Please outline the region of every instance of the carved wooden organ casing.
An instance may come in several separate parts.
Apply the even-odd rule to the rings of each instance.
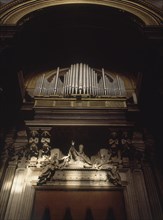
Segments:
[[[21,208],[25,206],[26,215],[25,219],[30,219],[32,210],[35,192],[39,190],[47,189],[52,190],[73,188],[91,190],[120,190],[123,194],[126,210],[126,218],[129,219],[153,220],[151,204],[157,203],[157,211],[153,209],[159,220],[162,213],[157,193],[155,188],[154,200],[149,193],[153,190],[148,180],[151,176],[152,185],[154,181],[146,152],[146,148],[150,145],[148,141],[149,136],[137,122],[139,116],[138,101],[141,74],[116,73],[108,70],[93,68],[86,64],[80,63],[76,63],[67,68],[59,68],[45,72],[30,74],[25,78],[24,89],[25,89],[22,110],[25,125],[24,130],[13,130],[6,139],[6,152],[8,152],[8,161],[3,162],[5,167],[8,162],[8,170],[5,175],[6,180],[14,178],[13,184],[8,185],[9,190],[4,191],[3,202],[7,207],[6,215],[3,206],[1,209],[1,217],[7,220],[10,219],[22,219],[23,215],[22,211],[12,213],[12,201],[15,201],[16,206]],[[27,197],[29,202],[27,206],[21,201],[19,192],[22,193],[23,198]],[[8,198],[11,189],[8,206],[7,206]],[[137,194],[140,189],[141,193]]]

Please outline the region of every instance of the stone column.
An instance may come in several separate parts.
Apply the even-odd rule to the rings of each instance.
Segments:
[[[0,220],[3,220],[4,218],[5,213],[9,197],[14,177],[17,164],[17,162],[15,161],[13,162],[9,162],[8,167],[7,167],[3,181],[3,183],[1,188],[0,197]]]
[[[32,172],[30,168],[18,168],[16,171],[14,180],[10,195],[9,201],[7,207],[5,216],[4,220],[30,220],[31,218],[32,209],[33,205],[34,197],[34,191],[35,193],[34,187],[33,187],[31,182],[31,178],[33,178]]]
[[[25,168],[19,168],[16,170],[15,177],[13,183],[8,204],[6,211],[5,218],[3,219],[7,220],[16,219],[18,220],[19,218],[19,207],[21,203],[21,199],[23,198],[23,193],[24,183],[23,183],[25,178],[26,170]]]
[[[24,219],[22,220],[30,220],[31,218],[32,211],[34,199],[35,191],[34,185],[33,187],[32,183],[33,181],[37,181],[38,175],[39,174],[34,172],[29,168],[28,168],[26,177],[24,189],[23,193],[23,197],[20,207],[20,212],[21,210],[19,218],[20,220]]]
[[[132,173],[130,169],[129,169],[127,173],[126,174],[127,183],[128,181],[126,188],[124,190],[124,195],[125,203],[127,218],[129,220],[141,220],[139,213],[138,206],[138,202],[136,198],[136,192],[134,186],[134,182]]]
[[[144,176],[147,190],[150,203],[151,207],[152,215],[153,215],[153,219],[162,220],[163,218],[163,212],[160,202],[157,189],[156,186],[156,184],[153,173],[150,166],[147,164],[143,166]]]
[[[152,220],[152,216],[150,206],[148,197],[146,189],[146,185],[145,185],[143,173],[141,169],[135,169],[133,172],[133,176],[134,188],[136,193],[135,194],[135,198],[137,201],[139,214],[140,218],[138,219],[143,220]]]
[[[142,170],[138,169],[136,169],[133,171],[129,170],[126,175],[127,175],[127,180],[128,184],[124,190],[124,196],[126,209],[127,219],[130,220],[149,220],[156,219],[161,220],[162,218],[161,208],[156,192],[154,191],[151,195],[152,198],[148,198],[147,191],[148,187],[149,189],[149,185],[146,189],[146,187]],[[152,199],[152,203],[156,203],[153,208],[151,206],[150,208],[151,201]],[[152,188],[151,183],[147,183],[150,185],[150,190],[152,190]],[[153,219],[152,216],[151,209],[154,213],[153,214]],[[150,182],[149,180],[148,178],[148,182]],[[159,211],[158,212],[158,213],[155,212]],[[152,185],[154,184],[153,182]]]

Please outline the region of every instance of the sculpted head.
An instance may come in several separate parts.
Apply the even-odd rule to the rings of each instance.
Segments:
[[[102,148],[101,150],[100,148],[99,155],[100,153],[100,157],[101,159],[105,159],[108,154],[108,149]]]
[[[81,144],[79,146],[79,152],[82,153],[83,153],[84,146],[85,145]]]

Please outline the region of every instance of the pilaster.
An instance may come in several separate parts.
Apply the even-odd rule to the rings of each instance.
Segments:
[[[130,169],[129,169],[126,175],[127,175],[127,179],[128,183],[125,189],[124,190],[125,208],[126,206],[127,219],[130,220],[136,220],[140,219],[140,217],[138,209],[138,202],[136,198],[136,192],[134,186],[134,182],[132,173]]]
[[[5,218],[3,219],[8,220],[13,220],[17,219],[30,220],[31,215],[32,211],[33,204],[34,198],[34,191],[35,191],[30,181],[31,179],[30,177],[34,178],[30,170],[25,168],[18,168],[16,171],[15,176],[12,187],[9,200],[6,211]]]
[[[146,185],[147,193],[148,191],[148,196],[152,213],[153,217],[153,219],[161,220],[163,217],[163,212],[160,202],[157,189],[156,186],[155,178],[154,177],[151,167],[147,164],[143,166],[143,171]]]
[[[16,162],[9,162],[8,167],[7,167],[3,181],[3,182],[0,195],[0,219],[3,220],[4,218],[4,216],[8,202],[8,200],[9,198],[12,185],[15,174],[15,172],[17,164]]]
[[[144,220],[152,220],[152,216],[150,206],[148,197],[144,180],[144,178],[142,170],[138,169],[134,169],[132,176],[133,174],[134,188],[136,193],[135,196],[136,201],[137,199],[138,206],[138,210],[140,217],[139,219]]]

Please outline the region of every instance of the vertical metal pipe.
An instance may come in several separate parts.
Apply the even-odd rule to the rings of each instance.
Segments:
[[[116,76],[118,85],[119,95],[121,96],[122,95],[120,82],[119,80],[119,76],[117,74]]]
[[[65,87],[65,73],[63,76],[63,85],[61,94],[64,95]]]
[[[65,84],[66,78],[66,74],[64,74],[63,77],[64,77],[63,80],[63,95],[65,95]]]
[[[114,96],[114,80],[113,80],[110,85],[110,95],[113,96]]]
[[[93,96],[95,91],[94,90],[94,72],[92,68],[92,92]]]
[[[83,92],[85,95],[86,91],[86,65],[84,63],[83,68]]]
[[[119,76],[119,81],[121,90],[121,94],[122,96],[126,96],[126,92],[124,82]]]
[[[110,84],[109,81],[108,77],[106,76],[105,75],[106,85],[106,95],[110,95],[109,94],[110,85],[108,84]]]
[[[40,91],[39,95],[42,93],[44,80],[45,76],[45,74],[43,74],[42,79],[41,86],[40,87]]]
[[[78,92],[78,88],[79,74],[79,65],[77,62],[75,70],[76,69],[75,71],[76,73],[75,84],[75,94],[79,93]]]
[[[66,93],[67,87],[66,89],[67,81],[67,71],[64,75],[64,95],[66,95]]]
[[[93,73],[93,78],[94,90],[94,95],[96,95],[96,75],[94,70]]]
[[[87,64],[86,69],[86,75],[87,81],[86,86],[87,94],[89,94],[89,68]]]
[[[94,72],[92,68],[91,70],[92,74],[91,72],[92,78],[92,95],[94,95]]]
[[[67,76],[67,80],[66,93],[67,95],[69,92],[69,73],[70,73],[68,69]]]
[[[68,81],[69,79],[68,88],[68,94],[70,94],[71,86],[71,69],[69,69],[69,77]]]
[[[54,89],[54,94],[56,94],[57,86],[59,73],[59,67],[57,68],[56,79]]]
[[[85,94],[87,94],[87,65],[85,63]]]
[[[67,81],[66,90],[66,94],[68,94],[69,82],[69,71],[68,69],[67,76]]]
[[[72,87],[73,73],[73,65],[71,65],[70,70],[70,77],[69,90],[69,94],[73,93],[72,92]]]
[[[99,83],[99,94],[102,95],[104,94],[103,84],[103,80],[101,76]]]
[[[119,90],[118,86],[117,77],[115,77],[114,80],[113,84],[114,86],[114,90],[115,96],[117,96],[119,92],[118,88]]]
[[[72,94],[74,94],[75,84],[75,65],[72,65]]]
[[[60,79],[58,78],[57,86],[56,93],[57,94],[59,95],[60,91]]]
[[[94,95],[94,72],[92,68],[91,71],[91,75],[92,87],[92,95]]]
[[[82,86],[83,88],[82,80],[83,76],[81,75],[83,75],[82,70],[82,63],[80,63],[80,67],[79,76],[79,94],[83,93],[82,92]]]
[[[106,95],[106,89],[105,76],[104,68],[102,68],[102,72],[103,84],[104,91],[104,95]]]
[[[53,95],[54,93],[54,89],[56,78],[55,74],[50,84],[49,95]]]
[[[93,78],[92,69],[90,67],[90,71],[91,81],[91,95],[93,95]]]
[[[89,66],[89,90],[90,96],[92,91],[92,87],[91,74],[91,70]]]
[[[72,93],[71,92],[71,67],[70,65],[69,74],[69,81],[68,90],[68,94]]]
[[[98,86],[97,77],[97,73],[95,73],[95,95],[98,95]]]
[[[112,83],[109,79],[108,82],[109,91],[108,89],[108,95],[111,96],[112,92]]]

